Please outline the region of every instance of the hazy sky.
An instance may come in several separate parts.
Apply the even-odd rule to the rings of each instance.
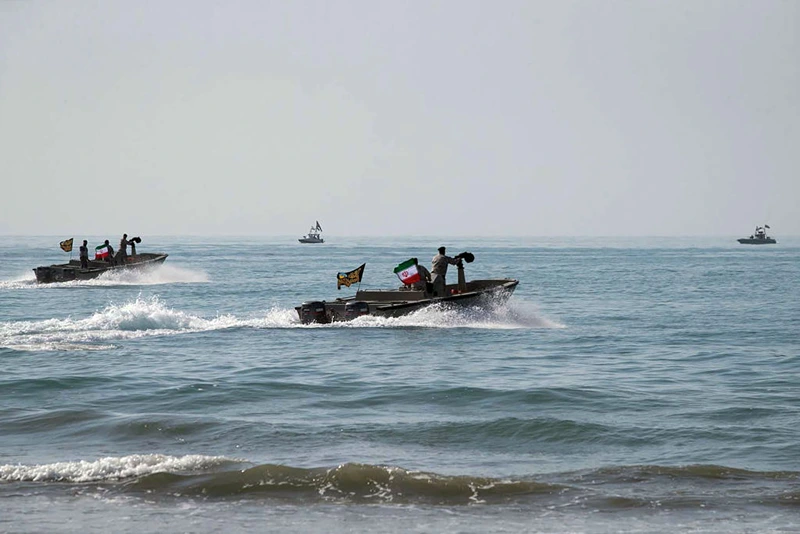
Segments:
[[[746,235],[757,224],[770,223],[775,235],[800,235],[800,1],[601,0],[295,1],[66,1],[6,0],[0,4],[0,234],[96,235],[161,234],[301,235],[318,219],[329,239],[347,235]]]

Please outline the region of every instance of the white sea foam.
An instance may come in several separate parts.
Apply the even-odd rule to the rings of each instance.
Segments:
[[[506,302],[487,307],[461,308],[453,308],[435,305],[422,309],[405,316],[394,318],[371,316],[362,316],[350,322],[334,324],[341,327],[402,327],[447,328],[504,329],[557,328],[563,328],[563,325],[542,315],[540,311],[532,304],[516,301],[514,303]]]
[[[39,321],[23,321],[0,323],[0,345],[21,350],[75,350],[79,345],[88,350],[98,350],[98,344],[103,347],[118,340],[192,332],[215,330],[247,325],[253,321],[243,321],[231,315],[222,315],[208,319],[170,308],[157,297],[139,298],[122,304],[112,304],[86,318],[76,319],[69,317],[62,319],[55,318]]]
[[[352,321],[321,325],[317,324],[301,325],[295,309],[278,307],[243,317],[227,314],[206,318],[171,308],[156,296],[145,298],[140,297],[121,304],[112,304],[86,318],[55,318],[37,321],[16,321],[0,323],[0,346],[21,350],[102,350],[115,347],[115,342],[154,336],[165,336],[239,328],[275,329],[288,328],[455,328],[500,329],[563,328],[561,324],[545,317],[531,304],[522,302],[502,303],[490,308],[470,308],[462,309],[432,306],[398,318],[363,316]]]
[[[207,273],[201,270],[189,269],[167,264],[163,264],[146,269],[134,269],[122,271],[108,271],[96,279],[84,282],[89,285],[155,285],[177,283],[206,283],[210,281]]]
[[[121,457],[108,457],[90,461],[57,462],[57,463],[34,465],[0,465],[0,481],[5,482],[19,481],[36,482],[65,482],[80,483],[112,481],[141,476],[162,472],[177,473],[206,470],[240,461],[220,456],[187,455],[178,457],[158,454],[139,454]]]
[[[7,280],[0,281],[0,289],[18,289],[31,287],[35,287],[37,284],[35,276],[32,272],[26,272],[13,277]]]
[[[44,284],[38,284],[33,273],[21,274],[5,281],[0,281],[0,289],[47,289],[69,287],[137,286],[157,285],[181,283],[209,283],[209,275],[202,270],[190,269],[168,264],[163,264],[143,269],[133,269],[121,271],[109,271],[94,279]]]

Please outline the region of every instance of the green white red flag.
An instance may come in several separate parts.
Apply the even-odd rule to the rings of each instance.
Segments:
[[[102,244],[104,245],[97,246],[95,250],[95,259],[103,259],[107,258],[110,254],[110,249],[108,245]]]
[[[393,271],[404,284],[409,285],[420,281],[421,277],[417,268],[417,258],[412,258],[398,265]]]

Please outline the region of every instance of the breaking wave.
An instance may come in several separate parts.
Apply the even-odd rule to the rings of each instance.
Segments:
[[[216,456],[189,455],[178,457],[156,454],[137,455],[121,457],[107,457],[92,461],[61,462],[37,465],[0,465],[0,482],[58,482],[81,483],[118,481],[163,472],[170,472],[174,473],[206,470],[233,464],[237,461]]]
[[[35,465],[0,465],[0,482],[82,485],[104,485],[103,489],[148,497],[269,498],[297,501],[350,502],[452,505],[487,505],[514,502],[540,503],[545,506],[590,506],[599,510],[615,510],[637,508],[705,508],[719,506],[743,506],[754,503],[783,507],[800,505],[800,495],[795,488],[800,472],[758,472],[713,465],[694,465],[679,467],[644,466],[622,466],[575,472],[504,478],[469,475],[448,475],[410,470],[395,466],[348,463],[332,467],[305,468],[273,464],[254,465],[246,461],[218,456],[187,455],[178,457],[159,454],[138,454],[129,456]],[[670,484],[659,483],[666,478]]]
[[[349,463],[329,468],[303,468],[271,464],[253,466],[243,461],[217,456],[192,455],[177,457],[155,454],[103,458],[93,461],[62,462],[38,465],[0,465],[0,482],[68,483],[73,484],[122,484],[119,489],[127,493],[145,493],[149,495],[198,496],[217,498],[255,496],[331,501],[365,502],[420,502],[462,504],[480,503],[522,495],[541,495],[559,491],[561,486],[528,480],[513,480],[466,476],[447,476],[388,466]]]

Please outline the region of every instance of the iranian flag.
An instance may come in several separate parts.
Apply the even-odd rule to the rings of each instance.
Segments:
[[[397,266],[393,271],[403,283],[409,285],[420,281],[421,278],[417,268],[417,258],[412,258]]]
[[[108,245],[102,244],[104,245],[97,246],[95,250],[95,259],[106,259],[110,254],[110,250]]]

